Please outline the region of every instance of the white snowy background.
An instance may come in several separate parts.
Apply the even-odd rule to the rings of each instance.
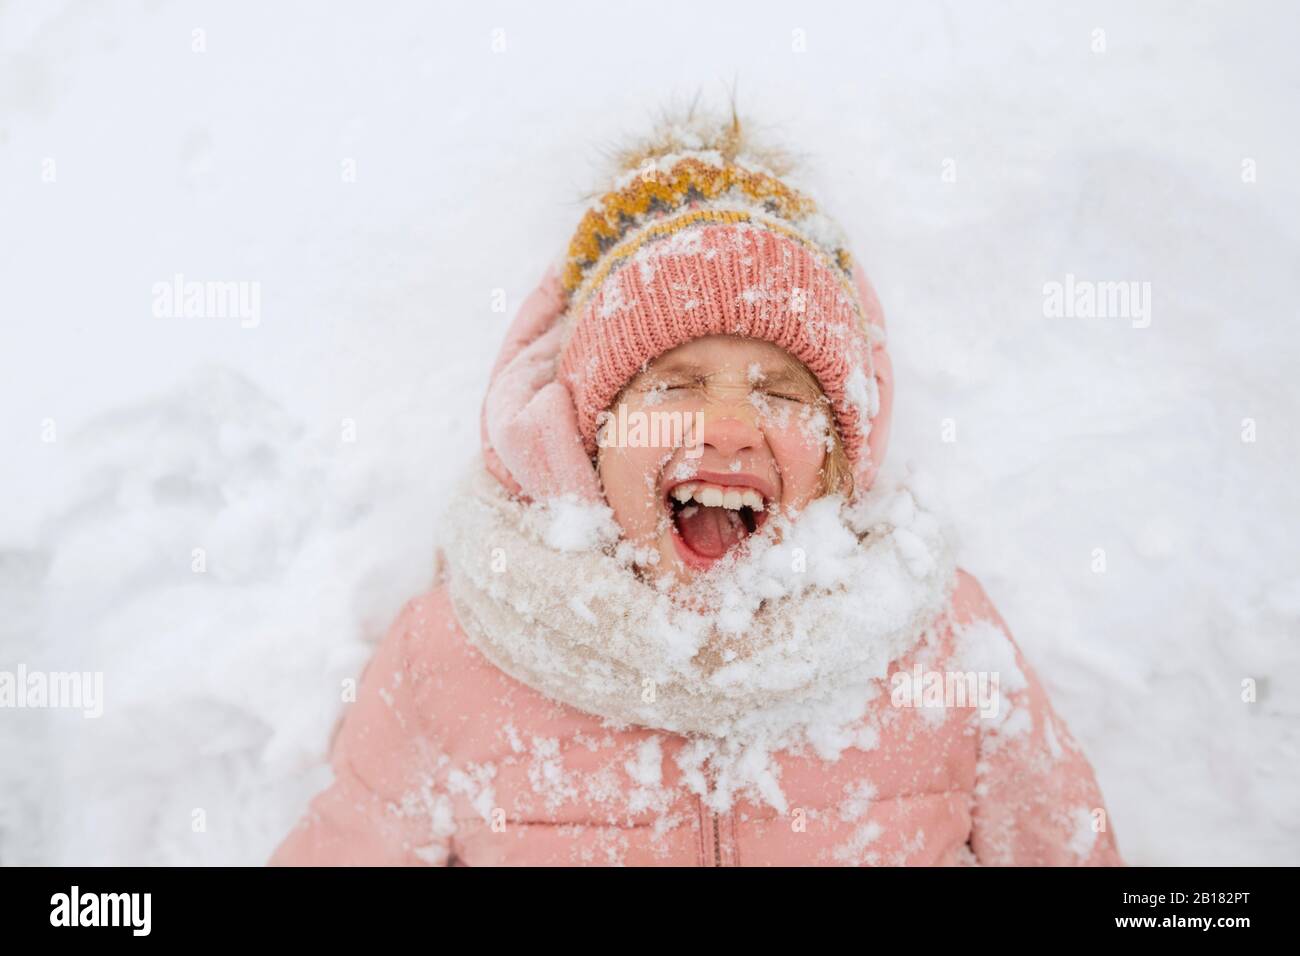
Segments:
[[[328,777],[323,761],[343,678],[356,675],[398,608],[430,580],[439,498],[474,448],[485,373],[516,306],[567,240],[606,145],[641,131],[668,100],[724,104],[734,83],[741,108],[805,156],[819,196],[848,231],[884,299],[899,387],[891,466],[912,461],[939,482],[962,539],[961,562],[982,580],[1095,766],[1124,856],[1131,864],[1300,863],[1300,497],[1299,360],[1300,19],[1290,3],[1115,3],[1049,12],[1044,4],[572,3],[36,3],[0,5],[0,669],[104,670],[106,703],[98,721],[68,711],[0,710],[0,863],[255,864],[263,861]],[[261,283],[261,322],[154,317],[151,286],[174,276]],[[1043,286],[1069,274],[1088,280],[1151,282],[1152,321],[1044,317]],[[191,571],[193,549],[205,549],[207,573]],[[1241,701],[1245,678],[1256,680],[1257,701]]]

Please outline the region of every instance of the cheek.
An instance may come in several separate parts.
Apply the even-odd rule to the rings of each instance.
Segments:
[[[801,504],[817,496],[821,486],[821,469],[827,455],[824,430],[813,427],[792,415],[785,423],[769,422],[763,432],[781,473],[785,501],[792,504]]]
[[[601,449],[598,458],[598,467],[606,499],[626,537],[630,539],[638,539],[654,532],[662,511],[658,494],[658,477],[663,455],[661,449],[609,447]]]

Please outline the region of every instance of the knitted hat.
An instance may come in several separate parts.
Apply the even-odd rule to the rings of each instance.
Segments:
[[[573,393],[581,434],[589,453],[596,449],[597,418],[646,362],[679,345],[707,335],[731,334],[770,341],[800,360],[818,380],[832,405],[841,441],[851,462],[859,455],[878,407],[871,363],[870,321],[853,282],[852,260],[837,233],[811,202],[770,173],[727,161],[714,151],[671,156],[614,189],[585,215],[572,242],[564,280],[571,297],[569,337],[561,355],[559,374]]]
[[[791,186],[763,162],[770,154],[751,154],[734,116],[730,123],[694,122],[687,128],[673,127],[624,159],[625,171],[586,211],[572,239],[561,273],[545,282],[555,321],[548,328],[534,316],[528,338],[545,331],[546,347],[536,346],[512,385],[503,389],[496,380],[509,364],[504,354],[493,376],[501,413],[515,416],[515,438],[523,438],[518,411],[530,404],[526,429],[562,432],[572,425],[583,458],[596,454],[598,418],[646,363],[677,346],[704,336],[730,334],[770,341],[801,361],[819,382],[832,407],[837,431],[854,471],[856,490],[865,491],[880,461],[887,423],[892,382],[884,349],[884,323],[877,297],[848,251],[840,230],[808,197]],[[570,485],[578,468],[576,450],[546,448],[551,471],[561,460]],[[518,390],[524,380],[539,393],[561,383],[572,407],[553,391],[541,402]],[[490,437],[492,392],[485,406],[484,434],[489,453],[498,443]],[[515,454],[517,465],[531,470],[541,447],[531,441],[529,456]],[[518,467],[507,466],[497,474],[518,490]],[[583,494],[595,487],[582,476]]]

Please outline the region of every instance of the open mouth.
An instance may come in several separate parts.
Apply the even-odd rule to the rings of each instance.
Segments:
[[[758,484],[738,476],[733,479],[729,476],[725,481],[703,480],[699,478],[682,481],[668,487],[665,500],[672,521],[674,542],[683,561],[693,567],[706,568],[736,547],[763,525],[771,511],[772,499]]]

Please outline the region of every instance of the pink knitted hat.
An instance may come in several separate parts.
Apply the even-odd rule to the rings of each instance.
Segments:
[[[867,327],[852,281],[804,238],[759,216],[706,210],[666,219],[629,237],[616,253],[625,259],[576,307],[571,334],[561,356],[559,373],[573,394],[581,433],[588,452],[595,452],[597,418],[648,361],[680,345],[703,336],[729,334],[768,340],[800,360],[816,378],[833,406],[842,443],[850,460],[858,458],[877,408]]]
[[[768,340],[801,361],[814,374],[832,405],[836,427],[854,472],[857,493],[869,487],[883,455],[892,398],[892,376],[884,346],[884,322],[877,296],[847,250],[838,229],[808,198],[759,165],[709,149],[655,156],[625,176],[586,213],[572,241],[562,275],[550,273],[517,318],[497,366],[484,409],[484,444],[489,466],[511,489],[535,497],[574,492],[587,498],[600,496],[591,461],[596,449],[597,418],[647,362],[681,344],[707,335],[728,334]]]

